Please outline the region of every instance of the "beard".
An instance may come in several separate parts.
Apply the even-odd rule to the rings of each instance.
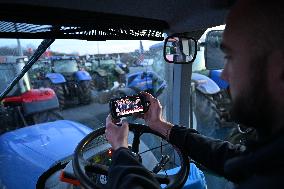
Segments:
[[[266,68],[265,64],[253,62],[252,65],[256,66],[257,65],[262,65],[257,68],[255,67],[251,69],[251,76],[249,80],[249,88],[247,89],[234,99],[231,110],[232,119],[237,123],[244,125],[248,127],[252,127],[256,129],[259,135],[268,135],[271,131],[273,123],[273,104],[270,99],[267,82]],[[263,59],[261,60],[255,60],[258,61],[266,61]]]

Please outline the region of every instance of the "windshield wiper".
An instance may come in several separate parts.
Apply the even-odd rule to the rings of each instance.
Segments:
[[[35,52],[32,56],[28,61],[28,62],[23,68],[19,74],[15,77],[5,90],[1,93],[0,98],[0,103],[13,88],[25,74],[32,66],[40,57],[47,49],[55,40],[56,39],[44,39],[38,47]]]

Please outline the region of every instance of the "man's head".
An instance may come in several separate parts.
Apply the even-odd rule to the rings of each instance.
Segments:
[[[233,102],[232,115],[238,122],[264,130],[267,132],[274,131],[284,126],[284,119],[282,113],[284,106],[284,26],[283,3],[280,1],[265,1],[265,2],[254,0],[239,0],[232,9],[228,17],[221,47],[225,51],[227,61],[223,73],[223,78],[229,82],[230,86],[230,90]]]

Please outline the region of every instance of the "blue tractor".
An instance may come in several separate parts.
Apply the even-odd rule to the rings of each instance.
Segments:
[[[114,91],[114,96],[117,97],[133,95],[143,91],[147,92],[151,94],[155,97],[158,97],[164,90],[167,86],[166,81],[160,77],[153,71],[141,71],[127,75],[126,84],[126,86],[122,88],[118,88],[118,89]]]
[[[73,188],[87,188],[84,179],[88,175],[96,187],[91,188],[106,188],[108,168],[112,159],[112,152],[111,147],[106,140],[104,134],[104,128],[100,128],[95,131],[79,123],[65,120],[39,124],[24,128],[8,132],[0,136],[0,164],[1,168],[0,173],[0,188],[15,189],[23,188],[30,189],[34,188],[39,189],[57,189],[62,188],[66,189]],[[204,176],[200,170],[192,163],[190,163],[190,173],[188,177],[183,177],[186,181],[183,188],[205,189],[205,183]],[[150,148],[141,140],[139,146],[139,151],[143,160],[143,165],[150,169],[159,165],[159,159],[156,158]],[[177,155],[183,160],[181,166],[174,168],[170,168],[166,171],[160,171],[156,176],[166,174],[175,178],[170,184],[177,182],[178,176],[183,176],[187,162],[185,154],[177,150]],[[132,124],[129,129],[135,134],[135,128],[139,134],[147,133],[152,134],[147,126]],[[130,136],[129,143],[135,146],[135,141],[132,133]],[[92,170],[90,165],[98,167]],[[78,171],[84,174],[78,177]]]
[[[212,30],[207,33],[205,38],[205,42],[201,43],[202,45],[197,54],[196,60],[193,63],[193,69],[192,80],[195,86],[194,100],[195,104],[194,108],[195,114],[197,121],[197,128],[199,132],[205,135],[216,138],[222,139],[226,139],[230,134],[236,125],[231,120],[230,112],[231,102],[229,91],[229,87],[228,83],[221,78],[222,69],[224,65],[224,56],[222,52],[219,48],[222,34],[223,30]]]
[[[87,104],[91,103],[92,96],[91,89],[91,83],[92,79],[89,73],[83,70],[79,70],[79,66],[76,57],[68,56],[69,57],[62,56],[64,57],[59,57],[53,56],[55,57],[51,57],[52,73],[47,73],[45,77],[45,86],[52,88],[55,92],[58,98],[61,109],[66,107],[67,105],[74,104]]]

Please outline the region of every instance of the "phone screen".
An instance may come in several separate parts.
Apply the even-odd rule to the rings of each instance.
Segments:
[[[131,115],[134,113],[140,113],[145,112],[143,98],[142,100],[141,96],[128,96],[122,98],[116,99],[112,101],[112,105],[111,110],[114,117],[124,117],[130,115]]]

